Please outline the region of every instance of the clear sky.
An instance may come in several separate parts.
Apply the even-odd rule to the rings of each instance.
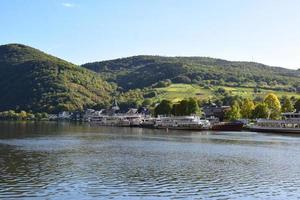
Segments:
[[[300,69],[300,0],[295,0],[0,0],[0,44],[15,43],[23,43],[34,47],[77,64],[142,54],[173,56],[205,56],[235,60],[254,61],[272,65]]]

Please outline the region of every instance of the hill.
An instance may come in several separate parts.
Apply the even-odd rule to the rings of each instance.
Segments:
[[[116,83],[125,90],[154,86],[161,82],[183,83],[188,84],[193,83],[204,87],[215,86],[242,87],[249,87],[267,89],[282,90],[295,92],[300,85],[300,71],[276,67],[268,66],[260,63],[248,62],[230,61],[205,57],[172,57],[150,56],[134,56],[131,57],[113,60],[98,62],[84,64],[83,67],[99,73],[107,80]]]
[[[166,87],[158,88],[151,89],[151,90],[157,94],[150,99],[154,102],[159,102],[164,99],[170,100],[174,103],[186,98],[192,97],[196,97],[198,99],[202,100],[211,99],[215,99],[220,93],[218,90],[221,88],[217,86],[208,88],[204,88],[196,84],[172,84]],[[284,96],[290,97],[300,98],[300,93],[289,92],[285,91],[277,91],[270,89],[262,89],[261,88],[259,92],[255,92],[252,88],[238,87],[221,87],[225,91],[232,96],[236,95],[244,98],[257,99],[263,99],[267,94],[272,93],[276,94],[280,98]]]
[[[31,110],[35,112],[47,112],[51,113],[63,110],[80,110],[87,106],[106,105],[111,101],[111,94],[114,90],[115,86],[106,82],[97,74],[81,67],[47,54],[31,47],[19,44],[0,45],[0,111],[12,109],[17,110]]]

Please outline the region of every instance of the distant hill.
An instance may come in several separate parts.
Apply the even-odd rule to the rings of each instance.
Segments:
[[[113,98],[117,98],[122,105],[129,107],[140,104],[147,98],[157,100],[171,95],[173,99],[184,98],[184,89],[176,92],[176,86],[192,87],[198,89],[191,96],[203,94],[212,95],[219,86],[226,86],[232,90],[236,88],[242,92],[243,88],[259,88],[268,90],[290,91],[290,93],[281,93],[292,95],[296,90],[300,90],[300,71],[268,66],[262,64],[250,62],[236,62],[204,57],[171,57],[149,56],[136,56],[100,62],[88,63],[82,66],[78,66],[28,46],[20,44],[9,44],[0,46],[0,111],[12,109],[40,112],[56,113],[63,110],[81,110],[88,107],[105,107],[109,105]],[[129,90],[139,88],[143,90]],[[129,91],[124,93],[119,91]],[[246,91],[254,91],[250,89]]]
[[[105,105],[109,103],[111,99],[111,94],[116,87],[106,82],[97,74],[81,67],[44,53],[31,47],[19,44],[0,45],[0,111],[12,109],[19,110],[31,110],[37,112],[45,111],[50,113],[62,110],[79,110],[88,106],[101,105]]]
[[[170,80],[174,83],[194,83],[206,86],[212,85],[229,86],[268,88],[283,90],[297,91],[296,89],[300,84],[300,70],[294,70],[278,67],[273,67],[258,63],[250,62],[244,62],[230,61],[205,57],[172,57],[150,56],[135,56],[131,57],[84,64],[83,67],[94,71],[100,73],[102,77],[109,81],[114,82],[126,90],[131,89],[148,87],[153,85],[160,81]]]

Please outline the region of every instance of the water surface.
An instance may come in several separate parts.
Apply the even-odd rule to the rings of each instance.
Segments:
[[[283,135],[241,132],[199,132],[169,131],[133,128],[98,127],[85,124],[54,123],[14,123],[0,122],[0,199],[107,199],[209,199],[300,199],[300,137],[291,135]]]

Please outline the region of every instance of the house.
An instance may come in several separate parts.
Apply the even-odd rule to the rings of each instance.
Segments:
[[[90,121],[91,118],[98,117],[102,115],[105,110],[103,109],[102,109],[99,111],[97,111],[93,109],[89,109],[85,110],[85,111],[82,117],[83,121]]]
[[[127,115],[131,115],[138,114],[138,109],[134,108],[130,108],[126,113]]]
[[[71,119],[72,113],[71,113],[67,111],[63,111],[58,114],[58,119],[67,120]]]
[[[229,106],[219,106],[214,103],[209,103],[205,105],[204,105],[202,109],[203,109],[204,114],[206,118],[210,118],[215,117],[219,119],[221,121],[223,121],[224,120],[225,112],[229,111],[232,108]]]

